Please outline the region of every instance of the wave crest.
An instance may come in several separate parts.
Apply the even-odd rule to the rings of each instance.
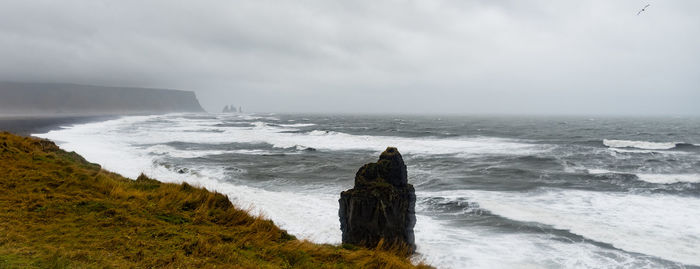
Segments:
[[[614,140],[604,139],[603,144],[608,147],[615,148],[634,148],[652,150],[665,150],[674,148],[679,143],[675,142],[654,142],[644,141],[622,140]]]
[[[637,174],[637,178],[640,180],[652,183],[663,184],[686,183],[700,183],[700,174]]]

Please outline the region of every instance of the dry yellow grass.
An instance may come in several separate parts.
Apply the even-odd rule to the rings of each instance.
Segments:
[[[0,268],[328,268],[425,268],[429,266],[411,264],[408,254],[399,247],[381,246],[376,249],[367,249],[350,246],[321,245],[299,240],[276,226],[272,221],[251,215],[233,206],[227,196],[185,184],[165,184],[142,175],[134,181],[101,169],[99,165],[89,163],[77,154],[65,152],[49,141],[13,135],[0,132]]]

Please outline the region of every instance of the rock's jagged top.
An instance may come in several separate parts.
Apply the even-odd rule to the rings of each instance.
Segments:
[[[354,188],[341,193],[339,214],[341,225],[343,243],[362,245],[371,248],[377,246],[380,240],[390,243],[399,243],[408,245],[411,249],[415,249],[413,228],[415,224],[415,192],[413,186],[407,183],[407,169],[401,155],[395,147],[388,147],[380,156],[379,160],[375,163],[368,163],[361,167],[356,174]]]
[[[355,188],[376,183],[386,183],[396,187],[407,186],[407,170],[401,155],[396,147],[388,147],[380,156],[378,162],[374,163],[368,163],[358,170],[355,179]]]

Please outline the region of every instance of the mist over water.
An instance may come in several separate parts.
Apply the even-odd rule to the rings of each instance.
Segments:
[[[700,128],[699,118],[595,118],[511,118],[487,117],[384,116],[237,114],[172,114],[156,116],[136,116],[80,125],[36,135],[54,140],[67,150],[73,150],[108,169],[133,178],[142,172],[164,181],[191,183],[224,193],[240,206],[250,207],[299,237],[322,243],[339,243],[338,199],[340,192],[352,186],[355,173],[362,164],[375,161],[387,146],[398,146],[408,167],[409,182],[416,187],[418,221],[415,229],[419,258],[440,268],[698,268],[700,264]]]

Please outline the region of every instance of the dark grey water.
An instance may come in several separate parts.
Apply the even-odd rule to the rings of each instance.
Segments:
[[[565,118],[414,116],[180,114],[175,115],[132,117],[81,125],[40,135],[63,143],[63,147],[77,152],[109,169],[133,177],[142,171],[164,180],[190,182],[226,193],[236,202],[245,206],[251,204],[290,232],[317,242],[337,243],[340,239],[337,211],[339,192],[351,187],[356,170],[364,163],[374,161],[386,146],[397,146],[409,168],[409,180],[416,188],[418,197],[416,239],[422,258],[439,267],[511,268],[516,267],[554,268],[569,267],[593,268],[692,267],[700,265],[700,169],[700,118]]]

